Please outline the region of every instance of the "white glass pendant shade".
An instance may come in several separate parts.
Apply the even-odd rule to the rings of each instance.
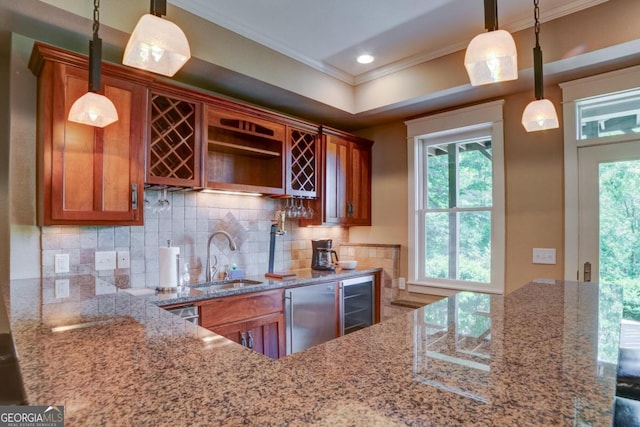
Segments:
[[[97,127],[104,127],[118,120],[118,115],[114,104],[105,96],[92,92],[87,92],[73,103],[69,112],[68,120]]]
[[[151,14],[145,14],[141,18],[133,31],[125,49],[123,64],[129,66],[146,70],[169,77],[174,75],[186,62],[191,56],[189,44],[184,32],[174,23]]]
[[[527,132],[558,128],[559,124],[555,108],[552,102],[546,99],[539,99],[529,103],[523,112],[522,123]]]
[[[464,63],[470,78],[471,84],[475,86],[504,81],[517,79],[518,75],[517,62],[517,52],[515,43],[510,33],[504,30],[496,30],[480,34],[473,38],[469,44],[466,51]]]

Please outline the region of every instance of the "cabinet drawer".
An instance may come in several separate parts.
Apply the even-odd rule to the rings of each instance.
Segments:
[[[201,326],[208,328],[214,326],[246,320],[272,313],[281,312],[284,310],[283,303],[283,289],[263,292],[226,297],[218,298],[207,301],[201,305],[200,310]]]

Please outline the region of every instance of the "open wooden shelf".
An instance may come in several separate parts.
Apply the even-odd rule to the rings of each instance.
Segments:
[[[268,158],[273,158],[280,157],[281,153],[276,151],[259,148],[246,145],[242,145],[234,143],[220,141],[210,140],[208,142],[210,151],[215,151],[230,154],[245,155]]]

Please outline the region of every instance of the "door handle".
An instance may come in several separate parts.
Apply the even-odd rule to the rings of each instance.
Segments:
[[[289,355],[293,353],[293,306],[292,295],[288,296],[285,296],[285,307],[287,311],[287,315],[285,317],[286,324],[285,325],[285,331],[287,335],[286,344],[286,354]]]
[[[583,271],[584,277],[583,276],[584,282],[591,282],[591,263],[587,261],[587,262],[584,263]]]
[[[241,345],[244,347],[248,346],[247,345],[246,336],[244,332],[241,332],[240,337],[241,335]]]
[[[132,184],[131,187],[131,207],[134,211],[138,209],[138,201],[137,188],[137,184]]]
[[[249,349],[253,349],[253,340],[252,331],[248,331],[248,347]]]

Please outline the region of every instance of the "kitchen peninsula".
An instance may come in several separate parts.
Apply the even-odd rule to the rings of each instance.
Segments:
[[[583,422],[587,425],[610,425],[615,387],[615,360],[610,363],[606,348],[617,354],[621,294],[616,287],[604,292],[594,283],[558,282],[554,284],[531,283],[506,296],[463,293],[274,362],[163,310],[148,296],[134,296],[124,292],[75,298],[65,304],[51,302],[51,287],[38,280],[15,280],[3,289],[30,404],[65,405],[67,425],[302,425],[431,425],[556,426]]]

